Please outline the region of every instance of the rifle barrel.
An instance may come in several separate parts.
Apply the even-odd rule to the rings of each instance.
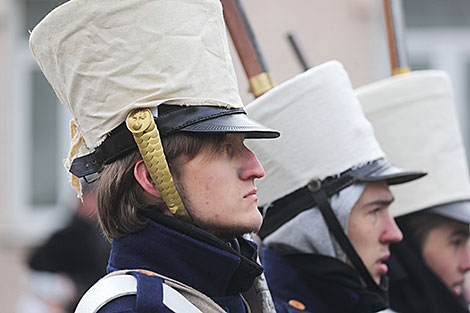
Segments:
[[[410,71],[408,64],[405,31],[405,24],[404,20],[402,0],[383,0],[384,7],[389,49],[392,73],[394,75]]]
[[[253,32],[242,5],[239,0],[221,0],[224,11],[224,16],[226,24],[248,79],[250,83],[251,92],[257,97],[274,87],[274,83],[269,73],[265,62],[257,43]]]
[[[303,68],[304,71],[307,71],[310,67],[310,66],[306,60],[295,38],[295,37],[292,33],[288,33],[287,36],[288,39],[294,51],[299,62]]]

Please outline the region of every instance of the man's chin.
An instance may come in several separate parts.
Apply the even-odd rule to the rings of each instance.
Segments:
[[[385,275],[378,273],[374,274],[376,275],[372,275],[372,277],[375,283],[380,286],[382,279]]]
[[[252,225],[234,226],[226,226],[226,227],[218,225],[214,225],[211,227],[200,227],[209,233],[220,239],[224,241],[229,241],[235,238],[240,237],[246,234],[256,232],[258,231],[261,225],[256,223]]]

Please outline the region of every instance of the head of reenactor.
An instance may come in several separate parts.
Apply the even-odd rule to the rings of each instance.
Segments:
[[[71,127],[72,142],[69,155],[65,162],[71,173],[73,187],[80,191],[79,177],[98,180],[97,194],[99,220],[105,236],[113,242],[107,271],[111,274],[97,282],[85,295],[75,312],[244,312],[249,310],[240,293],[250,288],[263,269],[256,261],[256,247],[240,235],[260,229],[262,218],[257,208],[258,199],[254,180],[264,176],[264,170],[255,156],[243,143],[246,138],[276,138],[280,134],[247,118],[240,98],[227,40],[221,5],[218,0],[71,0],[52,11],[32,31],[30,44],[34,57],[62,103],[69,108],[73,116]]]
[[[404,171],[390,164],[375,138],[371,125],[364,116],[360,105],[354,94],[349,78],[342,65],[335,61],[330,61],[305,72],[269,91],[246,107],[249,116],[265,125],[276,126],[283,135],[270,146],[255,141],[247,143],[263,164],[266,172],[266,177],[258,182],[260,203],[264,216],[263,225],[259,233],[265,246],[262,257],[267,280],[278,312],[291,312],[295,309],[306,312],[375,312],[386,307],[386,282],[383,278],[387,273],[385,262],[390,256],[389,245],[402,239],[402,235],[387,209],[394,199],[389,189],[388,184],[399,184],[421,177],[424,173],[415,171]]]
[[[404,186],[395,186],[392,190],[397,199],[391,210],[393,215],[397,217],[397,222],[404,235],[404,241],[391,246],[392,256],[388,263],[390,268],[390,307],[397,312],[417,313],[422,312],[469,312],[462,293],[464,274],[470,270],[469,230],[470,216],[470,185],[467,162],[454,105],[451,82],[448,75],[444,71],[430,70],[413,72],[399,75],[359,88],[357,94],[367,116],[373,125],[380,143],[391,161],[406,167],[419,167],[428,172],[428,176]]]

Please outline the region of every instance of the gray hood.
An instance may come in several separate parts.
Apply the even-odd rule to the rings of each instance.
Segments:
[[[330,232],[320,211],[316,206],[301,213],[280,227],[275,231],[264,239],[263,244],[281,254],[306,253],[320,254],[336,258],[344,262],[346,261],[346,256]],[[356,183],[342,190],[330,198],[331,207],[338,219],[345,233],[347,234],[349,216],[352,208],[358,200],[363,192],[365,187],[365,183]]]

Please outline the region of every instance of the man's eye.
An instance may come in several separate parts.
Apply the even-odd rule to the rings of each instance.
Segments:
[[[375,214],[379,213],[380,209],[381,208],[377,208],[375,209],[374,209],[370,211],[369,210],[369,214]]]
[[[451,245],[458,247],[464,244],[465,242],[465,240],[461,239],[455,239],[451,241]]]

